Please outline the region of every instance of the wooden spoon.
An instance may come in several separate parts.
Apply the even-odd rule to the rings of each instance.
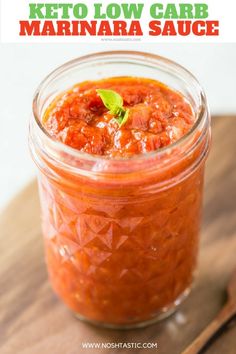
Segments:
[[[213,337],[236,315],[236,269],[235,269],[231,278],[228,284],[227,290],[227,294],[228,298],[226,303],[222,309],[215,318],[206,328],[191,344],[187,349],[182,352],[182,354],[199,354],[210,342]]]

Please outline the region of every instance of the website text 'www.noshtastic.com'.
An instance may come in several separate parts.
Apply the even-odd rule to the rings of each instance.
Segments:
[[[123,342],[125,343],[119,342],[106,342],[102,343],[98,342],[82,342],[81,345],[83,349],[157,349],[158,347],[157,343],[152,342],[154,343],[148,342],[150,343],[132,342]]]

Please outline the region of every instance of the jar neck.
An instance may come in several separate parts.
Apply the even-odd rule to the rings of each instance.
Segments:
[[[140,155],[139,158],[118,160],[95,158],[90,159],[85,155],[80,153],[72,155],[63,145],[58,148],[58,142],[52,140],[45,136],[32,119],[30,126],[30,137],[29,135],[30,148],[33,158],[40,170],[45,174],[54,179],[72,176],[83,177],[112,183],[122,182],[123,184],[132,182],[134,180],[144,182],[155,175],[157,183],[162,187],[171,185],[185,178],[196,170],[200,164],[204,162],[208,154],[210,143],[209,114],[206,110],[206,118],[203,126],[188,137],[180,144],[176,144],[165,149],[148,154],[145,156]]]

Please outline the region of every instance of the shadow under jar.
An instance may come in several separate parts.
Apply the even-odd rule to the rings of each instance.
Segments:
[[[64,65],[56,70],[45,79],[39,87],[34,98],[29,140],[32,156],[39,169],[39,186],[41,201],[43,228],[47,265],[52,286],[57,294],[79,318],[107,327],[125,328],[140,327],[154,322],[170,314],[189,293],[193,279],[197,260],[202,202],[204,167],[209,148],[210,134],[210,119],[205,95],[197,81],[187,70],[173,62],[158,56],[140,52],[119,51],[94,54],[79,58]],[[48,106],[58,95],[79,82],[90,80],[97,80],[114,76],[138,77],[142,72],[142,77],[156,79],[182,94],[191,105],[195,118],[195,123],[189,132],[175,143],[156,151],[125,158],[114,159],[103,156],[96,156],[81,152],[52,139],[43,126],[42,119]]]

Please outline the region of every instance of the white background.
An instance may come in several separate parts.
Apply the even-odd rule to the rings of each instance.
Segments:
[[[28,122],[31,111],[31,102],[34,91],[42,79],[57,66],[75,57],[88,53],[102,50],[131,49],[153,52],[175,60],[186,67],[195,74],[205,89],[210,103],[212,114],[236,114],[236,44],[140,44],[135,43],[121,44],[107,43],[104,44],[0,44],[0,164],[0,209],[25,185],[34,177],[35,167],[29,155],[27,143]]]

